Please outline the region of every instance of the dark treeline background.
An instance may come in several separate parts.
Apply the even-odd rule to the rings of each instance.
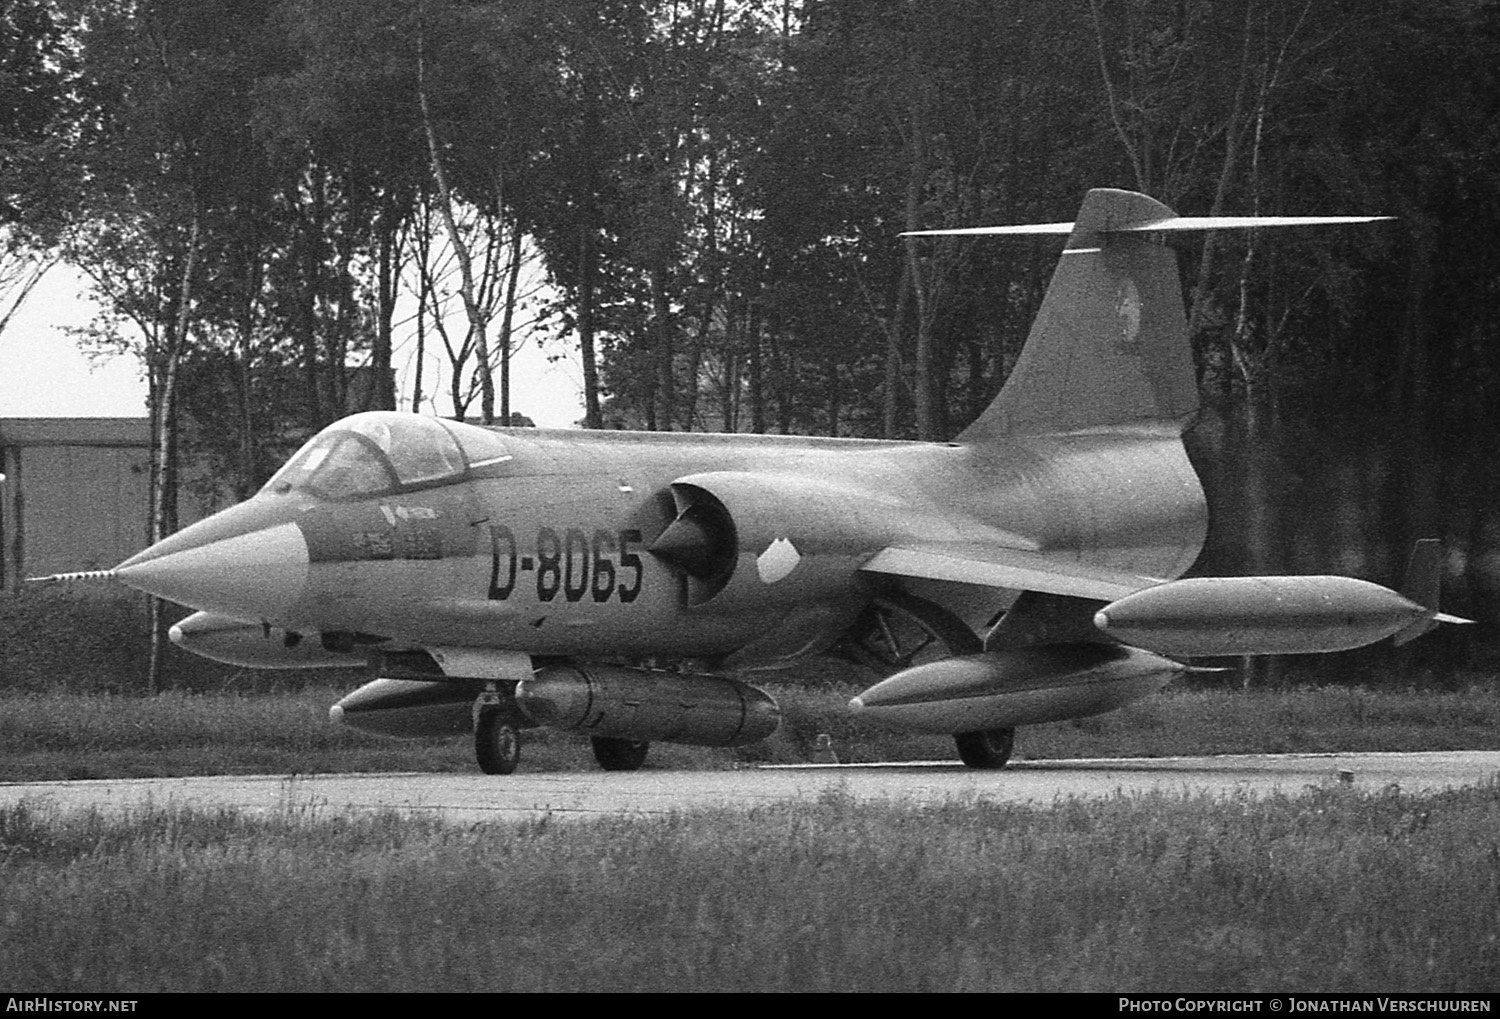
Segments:
[[[1499,614],[1494,424],[1500,416],[1500,347],[1490,341],[1500,283],[1500,2],[1465,0],[0,0],[0,210],[9,261],[53,252],[86,272],[106,311],[82,340],[142,357],[160,436],[159,489],[170,490],[178,431],[214,459],[221,484],[247,495],[301,438],[349,410],[396,406],[392,351],[403,342],[445,351],[444,398],[454,415],[508,423],[526,404],[508,385],[507,358],[517,343],[543,335],[581,350],[587,426],[945,438],[991,400],[1016,357],[1057,255],[1053,242],[897,239],[903,229],[1069,219],[1089,186],[1145,191],[1185,214],[1386,214],[1398,220],[1373,227],[1203,237],[1182,247],[1183,281],[1207,415],[1190,439],[1217,513],[1201,572],[1346,572],[1392,583],[1414,537],[1440,535],[1450,547],[1449,609],[1493,621]],[[1489,642],[1478,626],[1428,639],[1415,654],[1434,667],[1474,663]],[[546,299],[525,292],[535,273],[549,280]]]

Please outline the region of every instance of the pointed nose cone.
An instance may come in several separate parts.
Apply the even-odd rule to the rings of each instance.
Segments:
[[[120,564],[115,571],[116,578],[132,588],[204,611],[215,612],[245,620],[274,619],[285,614],[304,593],[309,573],[308,547],[300,527],[285,520],[285,512],[271,512],[253,502],[239,505],[181,531]]]

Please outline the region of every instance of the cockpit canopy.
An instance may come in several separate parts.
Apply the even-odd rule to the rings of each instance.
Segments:
[[[458,481],[474,468],[509,460],[510,454],[502,437],[481,428],[413,414],[379,411],[353,415],[334,423],[309,440],[268,482],[261,493],[279,494],[299,489],[325,499],[338,500],[376,496],[399,490]]]

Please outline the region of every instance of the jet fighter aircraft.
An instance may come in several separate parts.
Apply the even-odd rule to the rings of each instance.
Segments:
[[[1093,189],[1073,222],[947,232],[1066,235],[1060,261],[1019,361],[995,401],[952,442],[485,428],[398,412],[358,413],[319,432],[253,498],[164,539],[111,571],[126,585],[200,610],[172,630],[185,649],[247,666],[276,668],[369,661],[377,677],[332,708],[336,720],[411,735],[472,724],[478,761],[487,773],[513,772],[524,727],[546,726],[587,733],[602,768],[638,769],[652,740],[732,747],[767,737],[779,723],[776,703],[745,677],[839,645],[881,668],[884,678],[850,702],[868,720],[907,730],[953,734],[961,760],[978,769],[1005,765],[1016,726],[1100,713],[1163,688],[1192,656],[1338,651],[1393,635],[1405,641],[1449,617],[1436,611],[1437,547],[1419,546],[1407,595],[1351,577],[1180,578],[1202,551],[1208,507],[1180,437],[1199,407],[1176,261],[1163,236],[1176,231],[1365,222],[1375,217],[1183,218],[1143,194]]]

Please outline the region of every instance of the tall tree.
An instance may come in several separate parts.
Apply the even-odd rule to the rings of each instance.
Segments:
[[[58,166],[59,138],[73,109],[75,62],[67,44],[67,24],[61,12],[45,0],[12,0],[0,6],[0,335],[42,277],[55,264],[57,239],[73,207],[73,176]]]
[[[71,233],[68,256],[89,274],[110,319],[134,321],[141,329],[138,339],[147,371],[154,440],[149,537],[156,542],[176,528],[177,484],[177,383],[193,317],[195,271],[201,262],[204,218],[223,196],[239,156],[234,134],[226,138],[215,122],[243,123],[244,88],[236,81],[234,61],[222,62],[227,25],[244,31],[255,23],[255,13],[238,8],[239,18],[210,4],[163,2],[96,4],[81,24],[80,44],[85,55],[80,90],[91,105],[69,153],[89,183],[82,199],[84,226]],[[160,601],[152,600],[152,650],[148,688],[154,691],[159,682],[164,631]]]

